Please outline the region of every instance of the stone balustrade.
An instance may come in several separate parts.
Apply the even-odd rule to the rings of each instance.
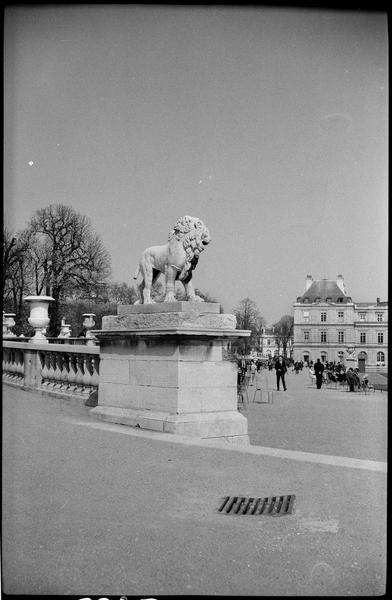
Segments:
[[[66,343],[51,343],[44,345],[27,342],[3,340],[3,382],[29,389],[45,392],[64,397],[75,397],[86,400],[94,392],[98,391],[99,377],[100,350],[98,346],[74,345]]]

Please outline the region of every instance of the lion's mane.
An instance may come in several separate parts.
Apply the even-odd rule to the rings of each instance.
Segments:
[[[197,262],[200,252],[204,249],[202,241],[204,236],[209,238],[209,233],[207,228],[200,219],[189,216],[185,216],[178,219],[174,227],[169,234],[168,239],[170,243],[174,239],[182,243],[184,249],[186,254],[186,261],[179,277],[180,280],[184,279]]]

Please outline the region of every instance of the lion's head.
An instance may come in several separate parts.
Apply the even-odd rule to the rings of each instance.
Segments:
[[[211,238],[208,229],[203,222],[198,218],[189,216],[185,216],[178,219],[173,229],[169,235],[169,241],[175,237],[178,241],[181,241],[186,253],[186,262],[181,272],[180,279],[183,279],[190,270],[196,266],[199,255],[211,241]]]

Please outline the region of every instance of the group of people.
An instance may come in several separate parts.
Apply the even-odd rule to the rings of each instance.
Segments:
[[[307,363],[310,373],[315,376],[317,389],[321,389],[323,381],[347,382],[350,391],[352,392],[367,384],[367,374],[361,379],[358,368],[354,369],[350,367],[347,371],[345,367],[342,363],[328,362],[324,363],[318,358],[314,364],[313,361]],[[238,385],[243,384],[247,373],[249,378],[249,385],[254,386],[256,379],[256,375],[264,365],[260,359],[247,361],[243,356],[238,362]],[[281,384],[284,391],[288,391],[285,378],[288,368],[288,361],[280,354],[277,359],[268,363],[269,370],[275,369],[276,375],[276,383],[277,391],[280,391]],[[303,369],[304,365],[303,361],[298,361],[293,364],[293,370],[296,374]]]
[[[342,363],[328,362],[324,364],[318,359],[309,372],[314,373],[316,380],[316,385],[319,390],[321,388],[323,381],[331,381],[340,383],[347,382],[350,392],[354,392],[355,390],[368,385],[368,377],[365,373],[361,376],[357,367],[356,368],[350,367],[346,370],[346,368]]]
[[[293,371],[297,374],[301,371],[303,370],[304,363],[302,362],[304,361],[295,361],[293,364]]]

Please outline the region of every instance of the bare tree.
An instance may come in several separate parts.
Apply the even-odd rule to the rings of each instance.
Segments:
[[[279,354],[281,345],[282,347],[284,357],[287,357],[287,348],[291,339],[293,335],[294,324],[294,320],[293,316],[287,315],[283,315],[279,321],[273,325],[274,329],[274,335],[278,349]]]
[[[251,336],[248,338],[244,338],[244,344],[243,344],[245,352],[249,351],[251,347],[257,346],[260,336],[262,327],[265,325],[265,319],[262,317],[255,301],[254,301],[249,298],[242,299],[237,306],[233,308],[233,312],[237,320],[237,329],[242,329],[251,330]]]
[[[23,309],[23,297],[25,290],[26,274],[29,254],[27,241],[23,234],[11,234],[5,227],[3,237],[3,302],[4,306],[13,311],[16,315],[16,323],[20,320]]]
[[[3,302],[5,303],[10,296],[12,291],[12,287],[11,283],[15,269],[17,268],[18,262],[17,239],[4,227],[3,236],[3,279],[2,283],[3,287],[2,292]]]
[[[32,292],[39,294],[44,293],[53,297],[54,301],[51,305],[49,311],[50,316],[49,335],[57,336],[60,322],[59,307],[60,300],[75,288],[88,291],[110,275],[110,256],[99,236],[93,232],[90,220],[85,216],[78,214],[72,207],[61,205],[51,205],[45,208],[38,210],[32,218],[24,235],[28,241],[30,258],[29,283]]]

